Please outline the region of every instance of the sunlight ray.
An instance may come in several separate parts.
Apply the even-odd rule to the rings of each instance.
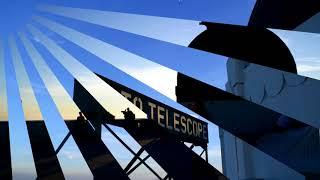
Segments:
[[[21,97],[19,94],[19,87],[17,83],[19,77],[16,77],[15,73],[14,60],[18,54],[17,54],[13,40],[10,36],[8,39],[8,41],[10,56],[8,56],[8,65],[7,63],[8,70],[7,74],[10,73],[10,76],[6,76],[11,79],[7,81],[8,91],[7,90],[8,96],[8,112],[10,136],[10,141],[12,161],[13,173],[13,177],[14,179],[22,172],[26,173],[35,178],[37,175],[36,171],[35,160],[33,156],[32,149],[30,142],[30,135],[29,135],[24,115],[23,106],[21,102]],[[19,148],[24,148],[24,153],[19,152]],[[12,133],[18,131],[20,133]]]
[[[87,22],[111,28],[129,32],[140,35],[164,41],[185,46],[187,46],[192,40],[192,39],[205,30],[205,27],[199,25],[199,21],[180,19],[152,16],[134,14],[122,13],[118,12],[104,11],[88,9],[84,9],[67,7],[48,5],[39,6],[39,10],[44,11],[63,16]],[[177,36],[177,32],[179,32],[179,36]],[[169,30],[170,28],[175,30]]]
[[[117,47],[85,34],[52,21],[41,17],[37,16],[33,18],[51,30],[57,33],[61,36],[76,44],[86,50],[103,60],[109,63],[123,71],[129,73],[130,75],[143,82],[145,78],[144,76],[137,73],[134,68],[130,68],[127,64],[134,64],[135,67],[146,67],[144,66],[153,67],[157,67],[159,71],[164,71],[168,74],[172,74],[176,72],[164,66],[162,66],[152,61],[143,58],[130,52]]]
[[[82,21],[103,26],[133,33],[157,39],[170,42],[177,44],[183,45],[185,41],[178,40],[174,41],[177,32],[181,33],[180,32],[195,36],[205,29],[202,27],[197,27],[200,21],[206,22],[210,22],[204,19],[198,20],[200,19],[195,20],[176,18],[170,17],[166,17],[128,13],[104,10],[88,9],[55,5],[44,4],[42,5],[38,5],[37,8],[40,12],[41,11]],[[295,30],[302,32],[309,32],[318,33],[320,32],[317,28],[317,22],[320,16],[320,12],[311,17]],[[168,28],[173,28],[178,31],[164,32],[157,32],[164,30],[164,31],[168,31]],[[146,32],[146,26],[150,29]],[[165,37],[171,34],[171,38]],[[151,32],[154,30],[158,31],[156,32]],[[153,27],[149,27],[150,24]]]
[[[7,74],[6,72],[7,68],[7,64],[5,61],[5,57],[4,42],[0,41],[0,129],[1,129],[0,133],[0,137],[1,145],[0,152],[1,158],[0,165],[2,169],[6,169],[0,174],[0,178],[7,179],[12,177],[12,171],[11,148],[13,148],[10,144],[9,124],[8,119],[8,106],[7,87]]]
[[[18,85],[21,99],[21,102],[26,120],[29,121],[42,121],[43,119],[42,115],[40,111],[39,106],[33,91],[30,80],[28,76],[24,65],[21,58],[22,58],[17,47],[17,45],[13,37],[10,37],[9,42],[12,52],[14,69],[15,69],[17,80]]]
[[[27,72],[26,67],[23,62],[22,58],[15,40],[12,35],[9,39],[9,43],[12,53],[12,57],[14,68],[16,74],[20,97],[23,111],[26,122],[28,132],[33,155],[38,177],[39,178],[58,178],[56,179],[64,178],[64,176],[58,160],[46,126],[36,98]],[[52,171],[52,174],[45,173],[49,170]],[[38,135],[41,134],[41,136]],[[43,147],[40,146],[43,145]]]
[[[4,52],[3,45],[4,44],[0,43],[0,121],[3,121],[7,122],[8,120],[8,113],[7,96],[7,91],[6,78],[5,67]]]
[[[45,46],[56,59],[87,89],[105,109],[115,116],[116,119],[123,119],[123,116],[121,112],[124,108],[122,107],[129,107],[136,114],[136,118],[147,118],[146,114],[139,109],[130,102],[120,94],[108,85],[71,55],[59,46],[52,40],[47,37],[41,32],[32,26],[30,24],[28,27],[31,33],[36,37],[40,39],[40,43]]]
[[[153,16],[140,15],[107,11],[102,11],[91,9],[85,9],[48,5],[43,5],[39,6],[39,10],[66,17],[86,22],[135,34],[154,39],[182,46],[188,46],[191,41],[207,28],[204,26],[200,26],[199,21],[195,21],[171,18],[168,18]],[[320,36],[316,33],[311,33],[298,31],[303,28],[297,28],[296,31],[275,29],[268,28],[283,40],[294,56],[298,70],[298,74],[316,79],[320,79],[320,68],[307,65],[301,61],[301,56],[305,57],[305,56],[309,57],[319,52],[319,49],[313,50],[314,47],[320,47],[316,45],[320,40]],[[313,24],[309,23],[307,24],[311,32],[317,32],[316,25],[315,24],[316,20],[312,20]],[[295,44],[295,46],[288,42],[287,39],[294,40],[300,40],[300,42]],[[310,47],[307,52],[301,52],[301,48],[306,47]],[[320,16],[319,13],[309,19],[315,19]],[[307,42],[300,39],[311,40]],[[284,35],[287,38],[283,38]],[[317,61],[320,62],[319,58]]]
[[[106,77],[111,76],[115,78],[119,75],[120,79],[114,79],[114,81],[120,81],[123,83],[127,84],[125,79],[134,79],[136,85],[130,84],[138,88],[140,83],[149,87],[147,91],[140,88],[138,91],[141,90],[145,93],[149,94],[151,90],[152,92],[153,96],[155,92],[161,94],[162,97],[155,96],[154,98],[158,98],[159,101],[165,101],[170,104],[174,107],[188,114],[192,114],[198,117],[200,116],[176,102],[175,89],[177,72],[168,68],[164,66],[159,65],[151,61],[146,60],[127,51],[117,48],[113,46],[107,46],[105,42],[99,41],[101,40],[91,38],[88,36],[84,36],[83,39],[76,41],[82,44],[78,46],[85,48],[84,49],[89,53],[96,52],[94,54],[106,62],[110,62],[112,60],[113,65],[116,64],[116,66],[110,66],[109,63],[105,63],[104,65],[112,69],[112,74],[110,74],[110,70],[102,71],[107,73]],[[79,60],[83,62],[89,67],[91,67],[91,71],[96,72],[96,67],[91,64],[95,64],[97,58],[89,58],[86,60]],[[170,79],[170,82],[165,82],[164,88],[162,88],[163,84],[159,82],[164,79]],[[92,43],[93,47],[86,45],[88,43]],[[100,44],[96,43],[96,41],[101,42]],[[76,32],[72,32],[69,34],[73,34]],[[85,41],[87,43],[81,43],[81,42]],[[202,120],[207,121],[203,117]],[[89,40],[85,38],[90,38]]]
[[[41,56],[37,51],[30,41],[27,39],[25,34],[21,33],[19,33],[20,37],[21,38],[23,43],[25,46],[31,57],[34,57],[31,59],[34,59],[41,58]],[[47,66],[47,68],[45,68],[49,71],[51,71]],[[130,147],[132,143],[134,143],[133,141],[129,142],[131,143],[130,145]],[[43,64],[44,62],[43,58],[41,61],[43,61]],[[45,70],[41,70],[41,71],[45,71]],[[53,73],[51,72],[52,74],[53,76]],[[121,162],[122,161],[118,162],[121,163]],[[40,72],[40,70],[38,71]],[[110,148],[112,148],[111,146]],[[35,58],[36,57],[38,58]]]
[[[151,61],[146,60],[129,52],[123,50],[110,45],[109,46],[105,43],[95,39],[89,37],[88,35],[83,38],[90,38],[90,40],[86,39],[85,41],[90,44],[93,43],[93,46],[89,46],[85,43],[81,43],[83,39],[76,41],[76,39],[71,39],[80,43],[83,48],[90,52],[95,52],[94,54],[105,61],[108,62],[112,60],[113,65],[116,64],[116,68],[119,68],[121,73],[129,76],[133,77],[139,81],[150,87],[156,92],[162,94],[166,98],[167,98],[170,103],[175,105],[173,107],[177,108],[185,113],[194,115],[197,114],[179,104],[175,101],[176,99],[175,94],[169,93],[167,91],[175,91],[176,79],[173,79],[174,82],[172,82],[173,86],[171,87],[165,86],[166,89],[158,88],[157,84],[154,80],[155,76],[159,73],[162,75],[176,77],[177,72],[168,68],[164,66],[159,65]],[[147,77],[144,71],[137,71],[136,67],[155,67],[148,71],[148,75]],[[126,65],[130,62],[133,62],[135,67],[131,68]],[[97,45],[96,41],[102,42]],[[155,75],[151,78],[150,73]],[[202,120],[207,121],[203,117]],[[195,116],[200,117],[199,114]],[[76,32],[72,32],[73,35]],[[112,54],[107,52],[113,52]],[[130,75],[126,74],[129,72]],[[101,47],[101,49],[98,48]]]
[[[45,61],[42,56],[36,48],[32,43],[26,36],[23,32],[18,32],[19,36],[31,59],[42,79],[60,114],[64,121],[67,122],[75,121],[78,114],[80,110],[71,97],[57,78],[53,72]],[[64,145],[60,154],[58,154],[61,161],[61,165],[66,172],[66,177],[71,178],[76,177],[79,172],[76,171],[72,168],[68,167],[69,162],[65,162],[72,158],[73,163],[77,164],[73,166],[77,166],[82,170],[81,174],[86,177],[92,177],[92,173],[90,172],[89,168],[84,159],[78,157],[83,157],[79,150],[72,136],[71,139],[67,141],[67,145]]]
[[[22,43],[28,54],[35,68],[39,74],[46,89],[49,93],[48,96],[53,99],[53,103],[46,106],[53,106],[57,107],[56,116],[50,117],[55,121],[47,124],[51,140],[54,144],[55,149],[57,149],[63,138],[59,137],[61,133],[65,136],[68,132],[67,127],[59,123],[63,123],[62,119],[63,120],[68,121],[73,121],[78,114],[79,110],[70,97],[64,88],[59,82],[54,74],[29,39],[27,39],[25,33],[19,32],[18,34]],[[65,146],[61,149],[61,153],[57,154],[59,161],[66,179],[76,177],[78,172],[74,169],[80,168],[81,170],[80,174],[85,177],[92,177],[92,175],[86,164],[82,158],[78,148],[75,143],[73,137],[70,137]],[[67,155],[66,152],[72,153],[72,156],[79,157],[75,159],[71,158],[73,162],[70,162],[70,155]],[[61,122],[57,122],[57,119],[54,118],[57,117],[61,119]],[[43,114],[48,120],[50,118],[43,113]],[[74,166],[70,167],[70,163],[74,163]],[[52,116],[52,112],[49,114]]]
[[[35,16],[33,19],[56,33],[95,55],[125,72],[129,72],[125,68],[124,60],[143,64],[147,62],[149,63],[153,61],[145,59],[137,55],[119,48],[80,32],[42,17]],[[318,111],[314,109],[308,109],[308,112],[304,110],[301,100],[305,103],[312,105],[317,101],[307,100],[305,96],[301,95],[296,99],[292,99],[292,103],[295,107],[297,111],[288,111],[287,100],[282,100],[280,95],[278,100],[274,104],[274,100],[266,101],[262,103],[253,98],[251,98],[252,94],[248,94],[243,97],[245,99],[252,102],[288,116],[306,123],[315,127],[320,127],[320,123],[316,120],[319,115]],[[224,83],[211,82],[203,81],[215,87],[225,91],[228,78],[227,73],[228,70],[226,64],[228,59],[212,61],[217,64],[214,69],[206,70],[199,69],[199,61],[197,56],[190,64],[184,65],[186,59],[177,58],[174,62],[171,62],[170,68],[165,60],[160,58],[156,59],[157,63],[172,69],[202,81],[206,78],[202,75],[198,76],[194,76],[194,69],[197,69],[197,72],[206,73],[217,73],[211,77],[214,79],[223,79]],[[258,67],[254,70],[260,73],[267,72],[272,76],[276,76],[284,74],[286,76],[291,76],[302,79],[306,78],[294,74],[259,65],[251,64]],[[312,84],[312,86],[302,86],[303,91],[313,91],[318,88],[320,81],[312,79],[308,79],[308,82]],[[110,57],[110,52],[117,53],[117,57]],[[255,76],[255,78],[262,78],[258,81],[263,82],[264,76]],[[239,60],[232,59],[232,61],[240,63],[247,63]],[[290,89],[291,93],[295,93],[296,89]],[[155,63],[150,63],[154,65],[159,65]],[[212,54],[210,53],[202,52],[206,54]],[[303,115],[305,114],[309,114],[309,116]],[[234,92],[235,95],[238,95]]]
[[[30,56],[32,61],[46,86],[48,91],[49,92],[59,111],[63,119],[68,120],[75,120],[80,110],[79,109],[73,101],[72,99],[64,88],[54,74],[40,54],[33,45],[26,37],[24,33],[19,33],[20,38],[22,41],[27,51]]]

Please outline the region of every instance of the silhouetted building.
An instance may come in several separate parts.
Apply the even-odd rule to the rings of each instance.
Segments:
[[[201,115],[208,118],[220,127],[228,128],[227,131],[220,128],[221,151],[222,157],[223,172],[229,179],[306,179],[319,179],[320,172],[316,162],[319,158],[319,130],[278,113],[246,102],[234,96],[227,94],[220,90],[179,73],[176,91],[177,101]],[[292,30],[297,29],[309,32],[319,31],[318,23],[320,18],[317,14],[320,9],[320,2],[312,0],[298,1],[285,0],[281,1],[273,0],[257,0],[256,4],[249,21],[248,27],[202,22],[208,29],[196,37],[189,47],[231,57],[227,64],[228,74],[227,91],[242,97],[249,95],[261,94],[254,84],[247,83],[250,81],[243,70],[249,66],[253,70],[259,67],[250,63],[257,64],[293,73],[297,72],[294,60],[289,50],[280,39],[270,33],[266,28],[274,28]],[[272,82],[283,76],[267,76],[270,74],[263,74]],[[260,75],[251,73],[252,78]],[[248,61],[246,62],[234,61],[238,59]],[[289,84],[284,84],[280,87],[284,88]],[[254,101],[259,104],[259,97]],[[243,113],[245,117],[238,116]]]

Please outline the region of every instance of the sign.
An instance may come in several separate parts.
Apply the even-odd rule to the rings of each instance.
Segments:
[[[197,144],[198,143],[208,143],[208,128],[207,123],[200,120],[192,116],[178,110],[162,103],[142,94],[99,75],[100,78],[106,82],[130,101],[144,112],[146,113],[149,119],[155,121],[160,127],[165,128],[168,132],[173,133],[180,136],[185,139],[185,141]]]

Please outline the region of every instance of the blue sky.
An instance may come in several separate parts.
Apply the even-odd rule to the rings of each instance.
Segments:
[[[278,30],[272,29],[272,31],[276,33],[282,40],[282,41],[286,43],[287,46],[290,50],[294,58],[297,65],[297,68],[298,74],[320,80],[319,56],[320,58],[320,46],[316,44],[320,41],[320,35],[316,33],[307,33],[295,31],[290,32],[283,30]]]
[[[203,20],[223,23],[246,24],[254,4],[253,0],[244,1],[232,0],[225,1],[219,0],[199,0],[195,1],[181,0],[174,1],[170,0],[154,1],[142,0],[136,1],[114,0],[108,2],[95,0],[63,1],[56,2],[52,0],[41,1],[37,0],[27,0],[23,1],[13,0],[0,1],[0,21],[1,25],[0,36],[0,43],[4,44],[5,60],[6,66],[10,130],[15,133],[10,133],[14,175],[17,179],[35,176],[35,172],[26,129],[16,81],[7,40],[10,33],[15,38],[31,81],[32,86],[39,104],[53,143],[56,148],[67,133],[67,129],[59,113],[45,87],[31,60],[17,35],[19,31],[26,32],[27,36],[31,40],[67,91],[71,96],[73,78],[69,72],[57,62],[53,56],[34,38],[26,28],[26,24],[30,23],[39,29],[90,69],[114,79],[125,76],[120,71],[99,58],[94,54],[88,52],[56,34],[31,19],[32,14],[43,16],[114,45],[118,45],[129,51],[134,51],[137,43],[143,48],[145,43],[145,52],[139,52],[147,54],[150,59],[156,57],[168,63],[178,54],[174,51],[183,53],[187,57],[198,58],[199,54],[195,54],[185,51],[179,47],[164,43],[154,42],[144,38],[102,27],[41,12],[36,9],[37,4],[42,3],[106,11],[114,11],[193,20],[198,21]],[[126,61],[125,66],[132,75],[139,78],[170,98],[174,98],[174,91],[176,73],[147,62],[138,65],[133,61]],[[70,138],[68,142],[59,154],[59,160],[66,176],[70,179],[89,179],[91,175],[73,141]],[[220,149],[217,127],[211,124],[209,128],[209,158],[210,162],[219,169],[221,169]],[[123,165],[130,160],[131,155],[109,135],[104,131],[104,141]],[[134,79],[119,79],[124,83],[156,97],[164,102],[171,103],[173,102],[143,85],[136,85]],[[141,178],[149,173],[146,169],[140,168],[131,178]],[[178,38],[183,42],[190,37],[189,33],[180,33],[177,27]],[[212,74],[203,74],[195,70],[193,72],[209,81],[218,79],[211,78]],[[132,143],[126,132],[118,128],[114,127],[117,133]],[[162,47],[152,53],[148,46],[151,42],[156,47]],[[176,27],[168,27],[164,23],[158,25],[164,29],[169,28],[174,31]],[[140,24],[146,29],[151,28],[147,22]],[[203,67],[211,67],[210,62],[203,63]],[[205,59],[211,58],[204,54],[200,54]],[[199,27],[195,26],[193,31],[199,31]],[[223,82],[226,77],[221,77]],[[173,50],[168,52],[168,48]],[[138,150],[138,145],[134,148]],[[181,107],[174,104],[173,106]]]

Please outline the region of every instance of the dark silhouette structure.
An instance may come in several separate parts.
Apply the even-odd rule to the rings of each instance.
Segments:
[[[154,120],[148,119],[141,119],[133,121],[129,117],[128,121],[116,121],[108,115],[109,113],[101,107],[101,106],[94,98],[80,83],[75,80],[74,89],[74,100],[83,113],[84,113],[90,122],[95,122],[97,117],[102,118],[102,123],[111,133],[117,137],[115,133],[109,128],[107,124],[110,124],[122,127],[142,146],[138,153],[132,152],[135,156],[124,170],[129,174],[131,173],[130,169],[136,160],[140,160],[140,164],[145,164],[145,159],[139,158],[144,149],[150,155],[145,158],[151,157],[169,174],[163,179],[171,178],[180,180],[203,179],[226,179],[226,177],[193,151],[192,148],[187,147],[182,141],[195,143],[193,145],[200,145],[206,149],[207,141],[193,138],[176,134],[158,125]],[[171,111],[171,109],[163,104],[141,94],[135,91],[110,80],[102,76],[99,77],[119,92],[125,91],[135,96],[139,96],[142,100],[142,102],[149,102],[161,104],[161,106]],[[147,113],[148,117],[152,117],[149,109],[143,109],[144,112]],[[160,179],[156,173],[151,169],[149,169]],[[94,113],[91,112],[94,110],[101,110]],[[139,124],[141,125],[132,125],[132,123]],[[117,138],[120,142],[123,140]],[[127,109],[125,113],[129,112]],[[129,147],[126,148],[130,151]]]
[[[79,112],[79,116],[77,117],[77,121],[85,121],[85,117],[83,116],[82,112]]]
[[[221,90],[182,74],[178,73],[178,78],[176,90],[177,101],[201,115],[217,125],[225,131],[229,132],[239,138],[252,145],[302,174],[307,178],[316,179],[320,177],[320,168],[314,166],[320,159],[319,152],[319,138],[317,129],[309,126],[296,120],[284,116],[277,112],[264,108]],[[304,1],[292,1],[288,0],[280,1],[272,0],[268,1],[258,0],[251,15],[248,26],[229,25],[209,22],[202,22],[201,25],[205,25],[208,28],[198,36],[190,43],[189,47],[209,52],[226,56],[231,58],[246,61],[241,64],[244,68],[252,63],[297,74],[297,69],[292,55],[286,46],[276,35],[266,28],[276,28],[289,30],[293,29],[320,11],[320,2],[312,0]],[[281,131],[283,132],[294,131],[295,127],[299,129],[304,138],[304,143],[296,143],[295,150],[302,152],[298,155],[293,155],[282,149],[276,145],[273,146],[265,144],[261,138],[265,139],[270,134]],[[283,134],[282,137],[278,135],[279,142],[285,144],[291,141],[287,134]],[[307,152],[300,149],[306,149],[306,148],[311,150]],[[224,171],[229,171],[225,167]],[[305,147],[306,143],[310,146]]]
[[[124,173],[121,167],[101,139],[96,133],[94,129],[87,123],[85,123],[75,120],[77,121],[66,121],[66,124],[69,130],[86,162],[93,175],[95,180],[103,180],[107,177],[111,179],[128,180],[128,176]]]
[[[129,108],[125,109],[127,110],[121,111],[124,115],[125,120],[131,121],[135,120],[135,115]]]
[[[1,153],[0,162],[0,179],[12,179],[12,175],[11,158],[10,148],[9,129],[9,125],[8,121],[2,121],[4,122],[0,122],[0,139],[1,137],[0,144],[0,155]]]
[[[190,115],[174,108],[98,74],[96,75],[148,115],[146,119],[136,119],[135,115],[128,107],[123,111],[124,119],[117,119],[103,107],[78,81],[74,80],[73,100],[81,111],[76,119],[64,120],[69,132],[56,150],[53,146],[44,120],[27,120],[26,124],[38,179],[48,179],[61,180],[65,179],[64,175],[58,160],[57,155],[71,135],[72,136],[95,180],[113,179],[118,180],[129,180],[129,175],[142,164],[159,179],[192,180],[209,180],[213,179],[224,180],[229,177],[236,179],[265,179],[261,172],[262,167],[266,169],[277,163],[277,167],[291,172],[282,172],[295,176],[302,176],[306,179],[320,179],[320,143],[319,130],[299,121],[306,113],[294,119],[279,113],[277,109],[271,110],[252,99],[256,86],[249,86],[248,79],[243,74],[251,64],[254,70],[259,71],[259,67],[284,73],[297,74],[297,69],[295,59],[286,44],[268,28],[305,31],[298,27],[316,15],[320,15],[320,0],[257,0],[248,24],[244,26],[209,22],[201,22],[198,26],[206,26],[206,30],[200,34],[190,43],[189,48],[196,49],[225,56],[230,58],[226,66],[228,77],[225,91],[199,81],[178,72],[177,79],[176,93],[178,102],[215,124],[219,126],[222,150],[222,159],[224,174],[208,163],[208,124],[199,118]],[[0,121],[0,179],[12,179],[12,170],[8,121]],[[102,125],[134,156],[125,168],[121,167],[101,138]],[[108,125],[113,125],[123,128],[138,142],[141,147],[137,152],[131,149]],[[293,76],[294,85],[290,84],[283,73],[278,77],[265,77],[273,82],[278,78],[282,80],[280,84],[282,89],[296,87],[303,83],[295,81],[297,76]],[[145,162],[151,157],[163,168],[167,175],[163,178]],[[262,99],[266,97],[267,85],[263,84],[262,91]],[[203,151],[199,155],[192,150],[196,146],[201,147]],[[245,86],[250,89],[248,98],[244,99],[246,94],[242,92]],[[284,98],[296,98],[291,95],[283,93]],[[148,152],[147,156],[141,158],[142,152]],[[281,92],[276,92],[271,98],[278,96]],[[235,170],[236,175],[232,176],[230,172]],[[259,158],[263,164],[256,163]],[[249,165],[245,162],[255,162]],[[302,77],[304,83],[307,79]],[[190,142],[191,146],[185,144]],[[243,78],[238,81],[238,77]],[[232,92],[236,89],[237,93]]]
[[[43,120],[38,120],[34,121],[30,120],[27,120],[26,123],[29,137],[36,170],[38,179],[50,179],[63,180],[65,179],[60,165],[55,151],[45,124]]]

